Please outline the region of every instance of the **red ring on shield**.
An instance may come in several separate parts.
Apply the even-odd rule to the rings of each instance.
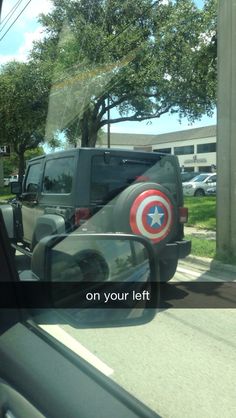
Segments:
[[[133,233],[145,236],[155,243],[159,242],[165,238],[169,233],[173,224],[173,207],[170,200],[163,192],[159,190],[155,190],[151,189],[140,193],[134,201],[131,207],[130,212],[130,226]],[[148,224],[147,220],[147,216],[150,211],[150,207],[157,207],[157,212],[159,206],[164,213],[164,222],[157,228],[152,227]]]
[[[143,225],[144,225],[146,230],[151,233],[155,233],[159,232],[166,226],[168,218],[168,214],[165,206],[160,202],[150,202],[145,208],[143,211],[142,218]],[[159,227],[155,227],[148,224],[147,220],[147,216],[148,216],[152,207],[155,208],[160,208],[164,211],[163,218],[164,216],[164,221]]]

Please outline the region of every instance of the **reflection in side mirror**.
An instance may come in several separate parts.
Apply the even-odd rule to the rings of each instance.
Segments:
[[[158,270],[152,245],[149,241],[142,237],[124,234],[72,234],[47,237],[38,243],[33,253],[31,266],[33,274],[42,282],[50,282],[53,307],[59,309],[62,321],[67,321],[77,327],[121,326],[138,324],[147,322],[153,319],[157,305],[158,293]]]
[[[14,181],[10,183],[10,185],[11,193],[16,195],[20,195],[22,192],[22,183],[20,182]]]

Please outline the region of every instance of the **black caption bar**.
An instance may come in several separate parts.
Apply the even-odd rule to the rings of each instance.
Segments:
[[[103,308],[115,309],[128,308],[158,308],[162,309],[175,308],[182,309],[205,308],[236,308],[236,282],[193,282],[145,283],[129,282],[125,283],[111,282],[102,283],[94,282],[90,283],[78,282],[63,283],[59,282],[0,282],[0,308],[80,308]]]

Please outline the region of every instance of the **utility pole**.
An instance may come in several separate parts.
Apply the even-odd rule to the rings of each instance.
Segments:
[[[4,187],[4,174],[3,163],[3,159],[1,153],[0,154],[0,186],[1,188]]]
[[[217,254],[224,259],[236,257],[236,0],[218,0],[218,34],[217,38],[218,46],[218,101],[217,132],[217,170],[218,174],[217,183]]]
[[[107,128],[107,145],[109,149],[110,147],[110,109],[109,107],[110,103],[110,99],[109,94],[108,92],[108,97],[107,101],[108,105],[107,114],[108,121]]]
[[[3,161],[1,155],[0,156],[0,187],[3,187],[4,185],[4,178],[3,165]],[[1,13],[3,0],[0,0],[0,23],[1,21]]]

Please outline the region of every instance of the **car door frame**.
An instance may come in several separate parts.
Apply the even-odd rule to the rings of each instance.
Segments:
[[[17,300],[12,294],[11,303],[7,309],[0,308],[0,407],[5,408],[18,418],[24,418],[28,415],[32,418],[47,417],[89,418],[93,417],[108,418],[159,418],[157,414],[95,368],[39,327],[33,320],[28,311],[18,308]],[[4,261],[1,267],[1,287],[8,282],[18,281],[18,277],[10,251],[10,246],[2,216],[0,213],[0,256]],[[1,405],[3,399],[5,403]]]
[[[23,188],[21,196],[22,209],[21,210],[22,214],[23,234],[23,242],[31,244],[33,236],[34,229],[37,219],[41,214],[39,202],[42,178],[42,172],[44,164],[44,157],[34,160],[28,165],[25,178],[23,184]],[[35,166],[36,164],[40,164],[40,170],[38,182],[38,190],[30,192],[25,189],[28,177],[31,167]],[[26,213],[30,211],[30,221]]]

